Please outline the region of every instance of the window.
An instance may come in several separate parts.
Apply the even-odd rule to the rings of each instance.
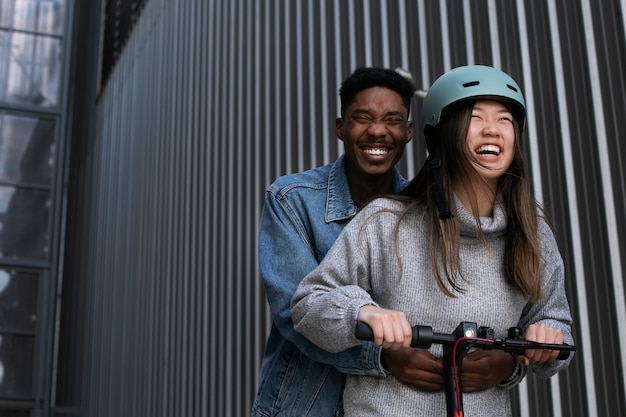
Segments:
[[[0,0],[0,100],[11,103],[28,104],[45,107],[53,107],[59,104],[59,90],[61,62],[63,52],[61,46],[61,37],[64,19],[64,0]]]

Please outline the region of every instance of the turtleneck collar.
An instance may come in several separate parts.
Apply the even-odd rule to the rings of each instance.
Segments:
[[[497,198],[493,211],[492,217],[480,217],[480,224],[484,234],[487,238],[500,236],[504,234],[507,224],[506,219],[506,215],[503,204]],[[455,215],[455,219],[458,223],[461,237],[479,238],[479,230],[474,217],[455,195],[454,197]]]

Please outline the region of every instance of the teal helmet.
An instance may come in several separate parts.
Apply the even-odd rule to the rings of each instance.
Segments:
[[[422,114],[422,120],[425,131],[428,126],[434,127],[439,124],[442,112],[446,107],[464,100],[486,98],[505,101],[511,107],[515,117],[523,131],[525,123],[525,101],[519,86],[509,75],[502,71],[492,67],[480,65],[458,67],[442,75],[434,82],[428,91],[423,103]]]

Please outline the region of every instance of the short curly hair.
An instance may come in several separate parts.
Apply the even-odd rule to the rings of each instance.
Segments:
[[[410,107],[411,99],[415,93],[416,87],[412,80],[391,69],[376,67],[357,68],[342,84],[339,93],[341,104],[341,116],[345,117],[345,109],[354,101],[357,94],[366,89],[373,87],[384,87],[392,90],[396,92],[401,96],[403,103],[410,113]]]

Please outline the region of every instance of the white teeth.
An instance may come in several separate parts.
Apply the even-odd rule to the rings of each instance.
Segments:
[[[475,151],[479,154],[490,154],[499,155],[500,151],[499,147],[495,145],[484,145],[480,147]]]
[[[384,155],[384,154],[388,153],[388,150],[383,148],[366,148],[365,147],[364,152],[372,155]]]

